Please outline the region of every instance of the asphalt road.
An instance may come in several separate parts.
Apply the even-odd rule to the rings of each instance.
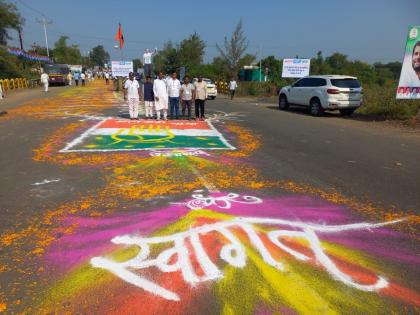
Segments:
[[[242,124],[261,136],[261,149],[254,155],[266,176],[275,179],[291,179],[327,189],[333,188],[350,197],[360,198],[379,203],[387,207],[394,206],[403,209],[420,210],[420,133],[412,133],[388,126],[382,123],[361,121],[342,118],[338,115],[327,115],[323,117],[313,117],[307,114],[304,109],[298,108],[281,112],[275,104],[232,102],[225,99],[207,103],[208,107],[215,110],[245,113]]]
[[[420,311],[419,265],[420,151],[420,134],[381,123],[355,120],[332,115],[314,118],[299,110],[279,111],[274,104],[257,104],[251,100],[240,99],[231,101],[222,96],[206,103],[208,121],[131,122],[126,119],[127,109],[119,94],[113,92],[99,80],[85,87],[52,88],[47,97],[38,91],[29,91],[10,97],[0,104],[8,113],[0,118],[0,313],[51,314],[306,314],[411,314]]]

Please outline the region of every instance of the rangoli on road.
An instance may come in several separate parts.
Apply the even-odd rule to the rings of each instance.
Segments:
[[[133,121],[122,119],[106,118],[86,131],[81,135],[69,143],[61,152],[100,151],[127,151],[140,150],[163,149],[205,149],[209,150],[220,149],[235,149],[226,140],[218,130],[208,121],[157,121],[145,120]]]

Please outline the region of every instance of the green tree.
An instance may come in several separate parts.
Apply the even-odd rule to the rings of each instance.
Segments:
[[[13,29],[17,31],[22,29],[24,21],[17,9],[15,5],[11,3],[8,3],[2,0],[0,0],[0,45],[7,45],[7,40],[12,38],[8,32],[9,29]]]
[[[395,62],[390,62],[386,64],[378,63],[374,63],[374,67],[375,71],[382,74],[383,76],[383,72],[389,73],[386,75],[395,80],[399,78],[401,72],[402,64],[402,63],[397,61]]]
[[[22,70],[19,66],[19,59],[15,56],[10,55],[6,50],[0,47],[0,79],[8,78],[12,78],[21,76],[21,72]]]
[[[133,67],[134,71],[137,71],[138,68],[143,68],[143,64],[142,62],[138,57],[137,59],[133,59]]]
[[[331,73],[332,70],[330,64],[327,63],[323,56],[322,51],[318,51],[317,54],[316,58],[311,59],[311,68],[310,70],[311,74],[316,75],[323,75]]]
[[[269,56],[267,57],[261,61],[262,69],[266,74],[268,77],[269,81],[276,82],[281,78],[281,70],[282,72],[281,65],[282,65],[281,61],[277,59],[273,56]]]
[[[237,66],[238,67],[238,71],[242,68],[247,65],[251,65],[251,64],[255,63],[256,57],[255,55],[251,54],[245,54],[244,56],[239,59]]]
[[[244,54],[249,45],[249,42],[244,34],[242,27],[242,20],[240,20],[237,25],[232,35],[229,40],[226,36],[224,40],[223,48],[216,44],[216,46],[221,58],[228,68],[231,76],[237,76],[242,63],[248,60],[243,60]],[[250,57],[248,55],[247,59]]]
[[[326,58],[326,62],[329,66],[337,71],[340,71],[344,69],[348,63],[347,57],[348,56],[337,52],[332,55]]]
[[[194,33],[188,37],[190,38],[183,39],[179,45],[178,52],[178,60],[179,64],[186,67],[187,71],[194,67],[196,67],[202,64],[205,51],[205,44],[203,40],[199,36],[197,33]]]
[[[67,46],[67,41],[68,37],[66,36],[61,36],[58,40],[54,45],[53,53],[54,55],[54,59],[56,63],[71,64],[78,64],[82,63],[82,58],[79,47],[76,45]]]
[[[93,47],[91,51],[89,56],[91,65],[103,67],[105,63],[106,63],[110,60],[110,56],[108,52],[106,51],[102,45],[98,45],[98,46]]]
[[[197,75],[202,75],[203,77],[212,79],[213,80],[217,80],[221,77],[219,73],[213,64],[201,64],[190,68],[187,72],[188,75],[193,78],[199,76]]]
[[[175,71],[179,71],[180,65],[178,57],[178,50],[175,44],[172,43],[172,41],[167,41],[164,45],[163,49],[154,57],[154,70],[156,73],[160,71],[167,73],[171,73]]]
[[[230,71],[229,66],[226,60],[220,56],[218,56],[214,58],[212,62],[212,65],[215,70],[217,74],[217,78],[215,79],[222,80],[228,80],[230,75]]]

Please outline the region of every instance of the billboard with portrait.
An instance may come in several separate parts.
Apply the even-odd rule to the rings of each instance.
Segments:
[[[420,99],[420,26],[410,26],[407,38],[404,58],[396,97],[398,99]]]
[[[301,78],[309,75],[310,69],[310,59],[283,59],[282,77],[287,78]]]

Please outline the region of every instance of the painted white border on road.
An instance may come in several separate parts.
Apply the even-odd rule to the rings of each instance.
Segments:
[[[113,119],[115,117],[106,117],[100,121],[96,124],[81,134],[81,135],[70,142],[62,149],[59,151],[60,153],[81,152],[116,152],[139,151],[143,151],[156,150],[156,148],[145,148],[123,149],[70,149],[77,145],[82,143],[84,139],[91,135],[95,135],[94,131],[105,121],[109,119]],[[161,149],[175,150],[186,149],[209,150],[236,150],[236,148],[229,143],[224,137],[213,125],[210,121],[206,121],[206,122],[220,140],[227,148],[223,148],[193,147],[194,148],[188,147],[166,148]]]

